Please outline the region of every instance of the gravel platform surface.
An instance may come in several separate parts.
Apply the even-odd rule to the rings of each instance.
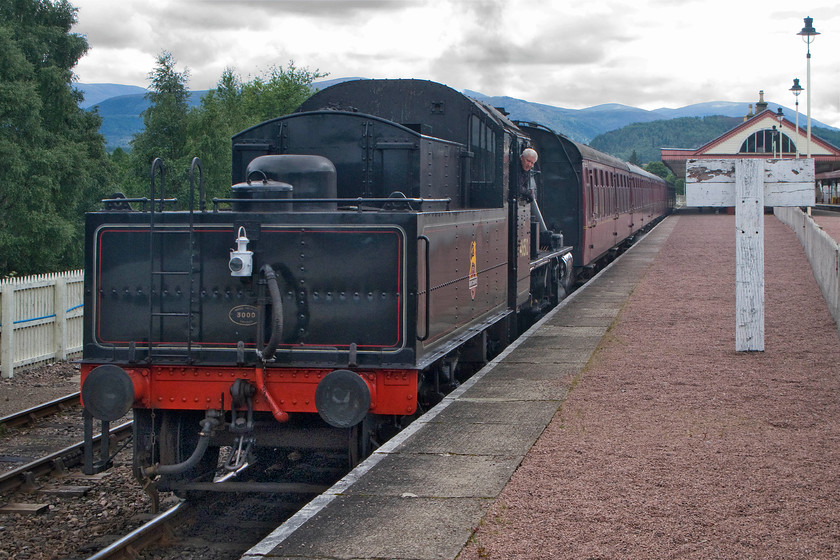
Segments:
[[[812,217],[815,222],[819,226],[831,237],[836,241],[840,240],[840,213],[836,212],[831,212],[813,209],[812,213]]]
[[[631,559],[648,558],[827,559],[840,557],[840,375],[840,346],[836,329],[795,234],[772,215],[765,216],[765,352],[735,352],[735,216],[682,213],[668,218],[679,222],[556,415],[484,519],[458,559]]]

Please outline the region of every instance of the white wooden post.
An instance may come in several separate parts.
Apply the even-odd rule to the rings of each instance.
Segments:
[[[67,319],[66,314],[68,293],[66,279],[63,275],[56,276],[54,290],[54,312],[55,318],[53,335],[54,337],[55,361],[65,361],[67,358]]]
[[[764,211],[763,160],[740,160],[736,163],[735,180],[736,262],[736,351],[764,351]]]
[[[4,378],[12,378],[14,371],[14,334],[15,308],[14,283],[8,282],[2,284],[2,305],[0,308],[0,325],[2,325],[2,335],[0,338],[0,375]]]
[[[763,211],[765,206],[814,206],[815,160],[809,159],[772,159],[688,160],[686,168],[686,205],[698,207],[734,206],[736,218],[736,351],[764,351],[764,228]]]

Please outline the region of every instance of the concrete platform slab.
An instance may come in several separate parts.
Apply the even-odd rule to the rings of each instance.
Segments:
[[[463,426],[433,422],[429,422],[425,427],[406,440],[399,452],[408,453],[448,453],[464,455],[524,455],[543,431],[544,425],[521,425],[513,429],[510,425],[500,424],[471,424],[468,429]]]
[[[561,400],[545,400],[509,401],[510,397],[506,395],[501,398],[476,398],[465,394],[434,418],[433,422],[452,423],[462,425],[478,423],[505,424],[523,424],[546,425],[552,419],[558,408]]]
[[[560,402],[568,392],[568,384],[555,377],[541,380],[537,379],[531,380],[521,379],[501,380],[497,378],[493,380],[488,379],[483,383],[471,388],[463,394],[465,398],[480,399],[511,399],[513,394],[517,399],[525,401],[551,401]]]
[[[508,358],[512,361],[523,361],[537,363],[566,363],[571,362],[585,364],[603,336],[604,332],[600,335],[594,336],[566,337],[561,335],[552,337],[532,337],[522,343]]]
[[[540,339],[543,338],[551,339],[562,338],[573,338],[578,343],[577,339],[592,338],[600,339],[605,332],[605,328],[594,326],[569,326],[557,325],[550,321],[543,325],[540,329],[532,333],[530,338]]]
[[[494,383],[504,383],[515,380],[531,381],[558,380],[568,379],[579,373],[581,367],[580,363],[573,362],[537,364],[533,363],[521,363],[507,360],[498,365],[486,374],[487,381]],[[509,400],[521,399],[528,400],[512,392]]]
[[[591,311],[574,310],[556,318],[551,323],[556,326],[579,327],[600,327],[605,329],[611,325],[617,315],[617,311],[606,312],[602,310],[597,312]]]
[[[482,456],[474,455],[393,453],[387,456],[371,469],[369,476],[364,477],[346,491],[344,495],[366,495],[431,498],[493,498],[499,494],[521,461],[522,456]]]
[[[353,560],[383,558],[382,551],[388,550],[387,558],[395,560],[438,560],[455,558],[493,501],[489,499],[467,498],[422,498],[382,496],[347,496],[335,501],[315,515],[311,522],[319,527],[318,539],[312,540],[306,532],[293,533],[271,550],[271,540],[260,543],[270,550],[270,555],[259,554],[260,548],[251,549],[257,554],[246,554],[243,558],[269,558],[282,560],[305,559]]]

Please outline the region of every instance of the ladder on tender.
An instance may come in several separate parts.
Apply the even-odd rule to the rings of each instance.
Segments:
[[[194,213],[194,194],[196,169],[198,173],[201,212],[205,211],[203,176],[200,159],[194,157],[190,169],[190,187],[187,231],[181,226],[169,225],[157,220],[156,212],[162,215],[166,203],[176,203],[177,199],[165,200],[165,177],[166,167],[159,157],[152,163],[151,176],[149,218],[149,261],[150,275],[148,349],[147,360],[150,364],[156,360],[169,360],[180,363],[194,363],[193,344],[196,327],[195,318],[199,311],[198,273]],[[185,280],[186,291],[176,287],[179,279]],[[160,176],[160,194],[157,198],[155,179]],[[181,322],[181,330],[170,327],[170,322]],[[179,332],[183,333],[182,337],[174,335]]]

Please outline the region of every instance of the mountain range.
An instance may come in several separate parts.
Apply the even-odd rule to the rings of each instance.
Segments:
[[[647,110],[616,103],[604,104],[582,109],[570,109],[535,103],[506,96],[488,96],[475,91],[463,90],[464,94],[505,110],[512,119],[540,123],[582,143],[588,143],[598,135],[622,128],[632,123],[641,123],[687,117],[702,117],[716,115],[742,118],[748,113],[750,102],[727,102],[717,101],[694,104],[675,109],[667,108]],[[81,106],[86,109],[96,108],[103,120],[100,130],[106,140],[106,148],[110,151],[117,147],[128,148],[132,136],[144,129],[141,114],[149,105],[144,88],[117,84],[89,84],[77,83],[75,87],[84,93],[85,100]],[[191,106],[199,106],[205,91],[191,91],[189,102]],[[356,78],[342,78],[313,83],[318,90],[338,82]],[[794,120],[794,110],[781,106],[788,119]],[[812,125],[837,130],[821,123],[812,118]],[[779,108],[779,104],[769,103],[767,107],[775,112]],[[804,125],[805,114],[800,114],[800,124]]]

